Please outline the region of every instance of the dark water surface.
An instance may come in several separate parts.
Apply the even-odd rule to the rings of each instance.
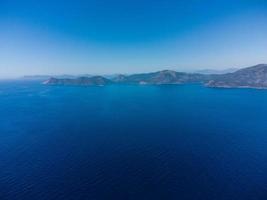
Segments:
[[[93,200],[195,200],[267,200],[267,91],[248,89],[210,89],[198,85],[176,86],[118,86],[96,87],[68,87],[46,86],[31,82],[15,82],[1,81],[0,86],[0,200],[10,200],[52,200],[56,199],[73,200],[87,199]]]

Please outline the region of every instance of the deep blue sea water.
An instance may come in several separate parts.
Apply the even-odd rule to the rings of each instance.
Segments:
[[[199,85],[167,86],[134,86],[76,87],[45,86],[37,82],[15,81],[0,81],[0,200],[81,200],[245,200],[267,200],[267,91],[251,89],[216,89],[206,88]]]

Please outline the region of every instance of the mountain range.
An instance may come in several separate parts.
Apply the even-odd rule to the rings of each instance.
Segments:
[[[76,78],[50,78],[43,84],[50,85],[70,85],[93,86],[102,86],[112,84],[128,84],[151,85],[176,84],[186,84],[199,83],[204,85],[208,87],[231,88],[260,88],[267,89],[267,64],[260,64],[254,66],[245,68],[235,71],[231,73],[218,74],[192,73],[178,72],[170,70],[166,70],[155,72],[149,73],[145,73],[129,75],[117,75],[113,77],[108,78],[101,76],[82,77]]]

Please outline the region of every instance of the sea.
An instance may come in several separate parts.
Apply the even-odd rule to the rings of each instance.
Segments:
[[[10,80],[0,82],[0,200],[7,200],[267,200],[267,90],[247,89],[224,89],[208,88],[198,84],[186,85],[113,85],[101,87],[53,86],[42,85],[40,81]]]

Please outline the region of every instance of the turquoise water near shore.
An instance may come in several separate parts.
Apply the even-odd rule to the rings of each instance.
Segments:
[[[110,199],[130,199],[203,200],[240,200],[258,200],[267,199],[267,90],[243,89],[220,89],[208,88],[198,85],[135,86],[131,85],[114,85],[102,87],[66,87],[42,85],[38,82],[26,81],[0,81],[0,199],[22,200],[27,199],[79,199],[101,200]]]

